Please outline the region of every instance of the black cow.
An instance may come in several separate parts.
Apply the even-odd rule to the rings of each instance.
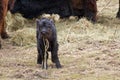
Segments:
[[[26,18],[33,18],[38,16],[44,13],[50,14],[55,13],[53,14],[58,14],[62,17],[68,17],[72,15],[74,15],[80,17],[85,17],[89,20],[96,21],[96,15],[97,11],[96,0],[15,0],[13,9],[11,9],[12,14],[13,13],[17,13],[16,12],[20,13]]]
[[[45,42],[44,44],[45,41],[43,40],[47,39],[49,43],[49,47],[47,51],[50,51],[51,53],[51,58],[53,63],[55,63],[57,68],[61,68],[61,66],[58,56],[58,47],[57,38],[56,29],[54,23],[51,19],[43,18],[42,19],[38,20],[40,19],[35,20],[37,21],[37,32],[36,36],[37,40],[37,46],[38,54],[37,63],[39,64],[43,64],[42,67],[44,68],[44,63],[45,65],[44,61],[46,60],[47,61],[48,55],[48,54],[45,50]],[[47,55],[47,56],[45,56],[45,52]],[[44,58],[46,57],[46,59]],[[47,63],[46,64],[47,66]]]
[[[53,14],[58,14],[62,17],[67,17],[71,15],[70,11],[69,4],[68,0],[15,0],[13,9],[11,9],[12,14],[13,13],[17,13],[16,12],[20,13],[26,18],[33,18],[38,16],[44,13],[50,14],[55,13]]]

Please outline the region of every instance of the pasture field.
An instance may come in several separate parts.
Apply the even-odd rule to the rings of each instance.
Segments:
[[[118,0],[100,0],[97,2],[98,6],[98,20],[96,24],[92,24],[92,23],[83,18],[79,20],[75,19],[74,20],[70,19],[62,19],[58,22],[55,22],[58,36],[59,48],[59,56],[62,67],[61,69],[56,69],[49,56],[48,65],[49,65],[48,70],[42,70],[36,63],[37,58],[36,39],[36,34],[35,19],[31,20],[27,20],[23,18],[22,18],[20,14],[12,15],[9,12],[6,18],[7,20],[7,28],[8,32],[11,37],[11,38],[6,40],[2,40],[2,48],[0,51],[0,80],[120,80],[120,20],[116,18],[116,14],[118,10]]]

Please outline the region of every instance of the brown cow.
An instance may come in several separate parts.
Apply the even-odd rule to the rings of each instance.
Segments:
[[[87,17],[88,20],[91,20],[95,22],[96,21],[97,7],[96,0],[72,0],[72,5],[74,14],[80,17],[84,17],[82,16]]]
[[[0,40],[1,38],[5,39],[9,37],[7,34],[5,27],[5,17],[7,13],[8,7],[11,8],[9,7],[13,5],[11,4],[15,1],[13,0],[0,0],[0,38],[1,36]],[[11,5],[8,6],[8,2],[10,2]],[[0,48],[1,46],[1,39],[0,41]]]

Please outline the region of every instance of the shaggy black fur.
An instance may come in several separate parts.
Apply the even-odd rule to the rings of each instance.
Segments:
[[[37,45],[38,55],[37,62],[38,64],[42,64],[44,59],[45,46],[44,45],[43,38],[46,38],[49,42],[49,47],[48,51],[52,52],[51,53],[51,58],[53,63],[55,63],[57,68],[61,68],[61,66],[58,56],[58,47],[57,38],[56,29],[54,23],[51,19],[43,18],[42,19],[38,19],[36,20],[37,26],[37,32],[36,30],[37,34],[36,33],[37,41]],[[48,54],[47,52],[47,56],[48,58]]]
[[[44,13],[50,14],[55,13],[53,14],[58,14],[62,17],[67,17],[71,15],[69,5],[68,0],[58,0],[60,1],[56,0],[16,0],[14,4],[14,6],[12,10],[10,11],[13,13],[19,12],[20,13],[25,17],[28,18],[33,18],[38,16]]]
[[[70,2],[72,1],[70,0],[15,0],[13,8],[10,10],[13,14],[18,12],[19,13],[20,13],[24,16],[22,17],[28,18],[32,18],[37,17],[42,14],[44,13],[51,14],[59,14],[62,18],[64,17],[68,17],[72,15],[78,16],[79,18],[84,17],[85,17],[89,20],[91,20],[95,22],[96,20],[96,15],[97,11],[96,0],[79,0],[82,1],[83,4],[79,4],[82,5],[82,9],[79,9],[78,7],[78,9],[71,6],[75,3]],[[77,0],[72,0],[75,1]],[[77,5],[76,6],[77,8]]]

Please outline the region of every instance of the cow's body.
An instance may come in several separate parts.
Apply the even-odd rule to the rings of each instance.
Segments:
[[[19,13],[23,14],[24,17],[29,18],[33,18],[38,16],[44,13],[50,14],[55,13],[53,14],[58,14],[62,17],[65,17],[70,16],[70,12],[69,14],[70,11],[67,0],[58,0],[60,1],[56,0],[16,0],[14,6],[14,8],[10,11],[13,13],[19,12]]]

